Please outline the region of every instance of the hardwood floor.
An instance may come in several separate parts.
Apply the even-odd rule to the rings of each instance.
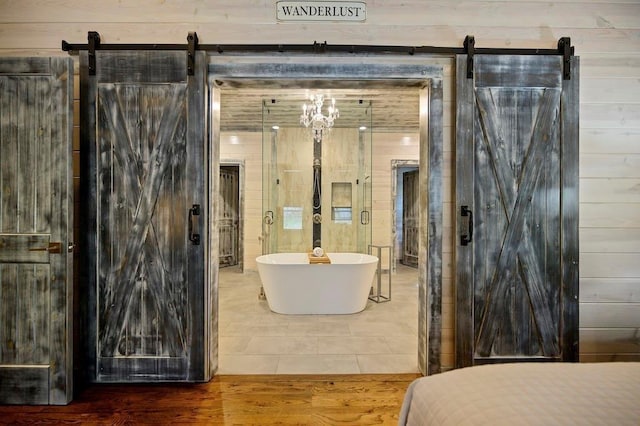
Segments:
[[[123,385],[93,385],[86,389],[69,406],[0,406],[0,424],[79,424],[122,425],[155,424],[259,425],[274,424],[326,425],[346,424],[350,425],[397,424],[398,416],[406,389],[417,374],[396,375],[258,375],[216,376],[210,383],[200,384]]]

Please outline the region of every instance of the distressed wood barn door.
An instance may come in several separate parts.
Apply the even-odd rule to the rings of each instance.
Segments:
[[[72,229],[71,153],[72,137],[73,63],[69,58],[1,58],[0,63],[0,404],[67,404],[72,398]]]
[[[563,80],[563,58],[558,56],[508,56],[476,55],[473,77],[467,78],[467,56],[457,58],[456,217],[456,367],[483,363],[538,360],[578,361],[578,60],[572,57],[570,80]]]
[[[83,104],[83,138],[87,154],[82,163],[88,174],[82,178],[88,183],[86,195],[91,202],[87,244],[90,285],[86,337],[89,345],[91,380],[100,382],[173,381],[200,381],[210,379],[208,348],[207,264],[208,242],[208,179],[206,55],[197,51],[194,75],[188,75],[186,52],[139,51],[97,51],[95,55],[95,76],[89,72],[88,54],[81,55],[81,97]]]

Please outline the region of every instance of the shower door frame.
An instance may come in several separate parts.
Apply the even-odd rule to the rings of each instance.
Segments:
[[[443,67],[432,59],[387,55],[292,55],[255,56],[248,54],[228,56],[210,56],[208,76],[212,119],[210,131],[211,172],[216,174],[220,164],[219,151],[220,127],[219,110],[221,85],[230,84],[234,87],[311,88],[373,88],[414,87],[420,91],[420,115],[419,119],[420,149],[419,161],[420,179],[420,229],[418,293],[418,367],[423,376],[439,373],[441,369],[442,281],[442,238],[443,216],[442,162],[443,142]],[[218,311],[215,305],[213,311],[210,337],[212,341],[210,359],[218,361]],[[213,300],[218,301],[218,282],[217,266],[212,264],[210,278]],[[215,176],[210,176],[211,192],[216,193],[219,184]],[[216,209],[210,206],[212,230],[217,220]],[[216,259],[218,247],[213,241],[211,258]]]

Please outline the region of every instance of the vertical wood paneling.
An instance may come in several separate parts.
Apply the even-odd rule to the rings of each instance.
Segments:
[[[210,260],[212,253],[218,253],[217,239],[209,236],[218,229],[211,229],[208,224],[217,219],[215,198],[210,205],[210,193],[216,194],[219,189],[215,180],[213,187],[209,186],[208,173],[219,175],[219,162],[218,147],[210,148],[212,136],[208,127],[210,121],[215,122],[215,114],[207,103],[210,93],[207,85],[208,71],[207,55],[203,52],[196,52],[194,75],[187,77],[188,91],[187,125],[186,132],[188,141],[194,141],[186,145],[186,155],[189,173],[185,177],[188,204],[199,204],[204,207],[198,225],[203,242],[201,246],[189,245],[186,259],[188,266],[187,279],[188,283],[199,283],[190,287],[187,295],[190,308],[186,313],[189,334],[186,340],[190,346],[191,363],[188,380],[195,381],[208,381],[218,365],[210,363],[210,348],[208,344],[211,333],[217,336],[217,329],[212,326],[210,305],[217,302],[217,280],[218,260]],[[209,268],[214,268],[214,273],[210,277]],[[212,286],[215,290],[214,296],[209,290]]]
[[[571,61],[572,73],[570,80],[563,80],[563,87],[561,103],[561,113],[565,118],[562,128],[561,139],[561,160],[562,180],[561,184],[562,192],[561,201],[562,223],[561,251],[562,257],[562,303],[564,307],[562,323],[562,332],[565,343],[563,350],[563,356],[564,360],[579,361],[579,324],[575,324],[576,317],[580,318],[579,307],[579,259],[580,255],[579,230],[579,206],[580,196],[579,150],[580,126],[581,120],[579,103],[580,95],[580,61],[579,57],[572,57]]]
[[[17,232],[28,232],[32,231],[34,205],[33,198],[35,175],[31,174],[20,173],[17,177],[18,187],[18,191]],[[18,170],[28,170],[33,157],[34,146],[33,124],[38,124],[29,121],[28,112],[21,108],[18,111],[18,150],[17,162]],[[18,85],[18,104],[35,105],[33,88],[25,78],[19,80]]]
[[[205,343],[202,356],[205,365],[203,375],[207,377],[212,377],[218,369],[219,351],[219,283],[218,264],[219,260],[215,255],[219,250],[216,225],[218,216],[214,199],[211,203],[213,208],[209,216],[209,259],[205,259],[205,264],[209,264],[209,269],[204,271],[208,280],[208,286],[205,286],[203,296],[210,302],[205,304],[204,308],[205,328],[208,339]],[[222,146],[220,130],[220,110],[221,92],[216,84],[212,84],[210,78],[206,78],[209,83],[208,123],[209,139],[209,152],[205,147],[205,157],[209,157],[210,172],[208,179],[209,190],[215,193],[219,190],[219,181]],[[241,180],[239,191],[243,193],[242,183],[244,183],[244,162],[241,162],[240,170]],[[244,221],[245,213],[241,209],[240,214]],[[256,217],[262,218],[262,212],[258,211]],[[256,174],[260,173],[260,168],[256,167]],[[240,238],[245,237],[241,232]],[[244,222],[241,227],[244,231]],[[260,147],[259,143],[255,145]]]
[[[427,297],[418,300],[421,307],[426,299],[428,306],[428,331],[428,349],[426,358],[426,368],[422,367],[421,372],[428,375],[439,373],[442,368],[442,296],[443,262],[442,238],[443,228],[443,202],[445,189],[443,183],[443,136],[442,132],[444,119],[443,102],[443,83],[441,74],[430,79],[428,89],[422,89],[420,95],[420,166],[419,170],[420,182],[420,247],[427,252],[418,254],[423,260],[419,266],[421,291],[425,292]],[[422,348],[419,347],[419,365],[425,362],[420,355]],[[427,194],[427,206],[423,204],[423,194]],[[419,323],[421,318],[419,307]],[[426,289],[421,287],[426,284]]]
[[[2,297],[0,301],[0,362],[3,366],[2,376],[11,370],[25,382],[6,380],[10,387],[0,386],[0,403],[5,401],[33,403],[66,404],[72,396],[72,359],[71,346],[72,324],[71,258],[68,254],[67,247],[71,237],[68,205],[71,201],[71,129],[72,63],[70,59],[29,58],[0,61],[0,108],[3,118],[0,122],[1,201],[0,219],[3,228],[0,237],[0,275]]]
[[[18,159],[18,133],[19,129],[18,112],[18,97],[17,82],[14,77],[6,76],[0,76],[0,82],[3,96],[0,105],[1,112],[0,117],[1,122],[0,131],[0,159],[4,159],[0,173],[0,182],[2,186],[0,210],[0,232],[7,233],[16,231],[17,225],[17,214],[19,189],[12,183],[17,181],[18,175],[16,160],[9,161],[5,159]]]
[[[14,264],[4,264],[0,266],[0,293],[2,297],[2,303],[0,306],[0,341],[0,362],[3,364],[16,364],[18,360],[17,357],[17,323],[16,319],[17,315],[18,296],[17,292],[18,282],[18,265]]]
[[[7,134],[9,128],[8,126],[9,120],[7,108],[4,102],[0,102],[0,160],[10,154],[10,146],[8,142],[10,140]],[[5,232],[3,217],[5,216],[5,206],[7,194],[5,194],[5,189],[0,192],[0,232]],[[7,184],[10,175],[5,170],[4,166],[0,171],[0,188],[4,188]],[[7,93],[7,78],[0,78],[0,93]]]
[[[76,218],[83,232],[78,239],[78,253],[80,260],[80,273],[79,280],[88,285],[77,286],[79,311],[77,314],[78,320],[80,350],[83,367],[78,370],[78,379],[83,383],[93,381],[97,373],[97,349],[96,345],[97,321],[91,321],[92,315],[100,315],[100,308],[97,304],[97,292],[95,288],[97,282],[103,282],[104,277],[99,275],[95,278],[97,264],[96,257],[90,254],[104,237],[104,228],[97,225],[99,215],[97,207],[100,200],[96,191],[98,183],[97,176],[98,164],[103,164],[97,160],[99,151],[92,142],[94,136],[97,117],[95,108],[84,107],[79,110],[80,138],[80,196],[85,205],[83,214]],[[96,98],[97,88],[89,76],[88,63],[88,55],[84,52],[79,54],[79,93],[81,104],[90,105],[89,101]],[[100,169],[101,177],[104,171]]]
[[[15,325],[17,334],[16,345],[17,350],[16,363],[26,365],[47,365],[49,361],[49,307],[50,299],[41,295],[49,295],[49,265],[19,265],[17,269],[17,281],[16,316],[18,320]]]
[[[50,161],[55,151],[54,145],[56,138],[62,136],[55,134],[56,123],[51,120],[46,119],[51,110],[56,110],[63,105],[52,105],[51,96],[57,95],[61,95],[60,91],[54,91],[48,90],[42,93],[40,101],[42,105],[34,115],[37,119],[37,135],[40,142],[38,145],[34,154],[35,161],[34,165],[36,169],[35,174],[37,178],[42,184],[36,186],[37,196],[33,214],[35,218],[35,226],[33,232],[44,233],[49,232],[50,213],[55,206],[54,201],[48,195],[53,189],[50,184],[55,176],[56,168]],[[67,126],[69,123],[70,117],[67,117],[58,124]],[[67,152],[67,147],[64,147],[64,152]],[[70,100],[67,101],[67,107]]]
[[[460,246],[459,236],[467,233],[468,227],[460,216],[461,207],[465,205],[477,212],[472,194],[472,190],[475,173],[474,162],[467,166],[467,159],[474,158],[474,130],[479,126],[474,126],[474,109],[472,80],[460,77],[456,79],[456,93],[458,97],[456,111],[456,183],[455,187],[456,201],[454,212],[455,222],[454,232],[455,250],[455,264],[472,264],[473,254],[472,247]],[[454,335],[455,343],[455,367],[459,368],[472,365],[474,336],[473,329],[474,289],[473,285],[472,272],[470,268],[455,268],[455,331]],[[456,76],[466,76],[467,70],[466,56],[456,56]]]

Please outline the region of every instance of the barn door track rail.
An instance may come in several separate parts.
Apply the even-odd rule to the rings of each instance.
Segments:
[[[95,75],[95,51],[100,50],[183,50],[187,52],[187,69],[191,76],[194,69],[195,51],[198,50],[222,54],[272,53],[277,54],[287,53],[308,54],[379,54],[442,55],[446,56],[467,54],[467,78],[473,78],[473,71],[474,55],[559,55],[563,57],[563,78],[569,81],[571,74],[570,59],[575,53],[575,48],[571,44],[570,37],[562,37],[558,40],[557,49],[511,48],[475,48],[475,37],[470,35],[466,36],[462,47],[414,46],[370,45],[328,45],[326,41],[319,43],[315,41],[311,44],[199,44],[196,32],[188,32],[187,44],[101,44],[99,32],[88,31],[88,44],[72,44],[62,40],[62,50],[73,54],[86,49],[89,53],[89,75]]]

